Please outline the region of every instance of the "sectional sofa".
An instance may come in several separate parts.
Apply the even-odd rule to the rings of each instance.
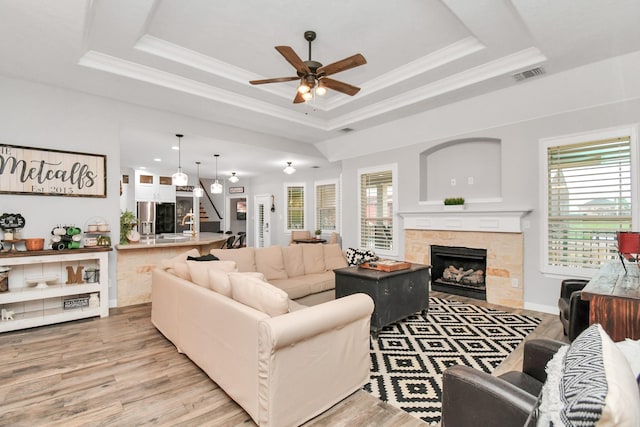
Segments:
[[[281,269],[277,267],[279,257],[273,249],[264,252],[251,250],[227,250],[228,257],[236,256],[238,261],[187,261],[187,252],[167,262],[152,271],[152,322],[160,332],[195,363],[261,426],[297,426],[323,412],[367,383],[369,379],[369,332],[373,301],[367,295],[357,294],[308,307],[291,300],[286,292],[266,281],[265,276]],[[324,263],[325,272],[309,273],[309,277],[292,276],[291,287],[302,296],[301,288],[317,293],[327,292],[330,280]],[[316,249],[308,252],[317,264],[331,258],[319,257],[320,252]],[[265,270],[262,263],[267,259],[276,259],[276,266]],[[263,271],[236,272],[241,269],[252,270],[255,261]],[[198,257],[195,249],[191,256]]]

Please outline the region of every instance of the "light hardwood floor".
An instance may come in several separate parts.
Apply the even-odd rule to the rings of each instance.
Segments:
[[[177,353],[174,346],[153,327],[150,321],[150,304],[113,309],[109,318],[97,318],[0,334],[0,425],[60,425],[71,426],[78,425],[131,426],[136,425],[251,426],[255,425],[246,413],[185,356]],[[361,390],[355,393],[305,425],[312,426],[425,426],[422,422],[398,409],[384,403]],[[540,317],[543,323],[526,338],[543,337],[566,340],[562,335],[562,328],[557,316],[523,310],[507,310]],[[498,368],[496,373],[520,368],[522,363],[521,345]],[[503,309],[475,300],[433,292],[432,296],[463,301]]]

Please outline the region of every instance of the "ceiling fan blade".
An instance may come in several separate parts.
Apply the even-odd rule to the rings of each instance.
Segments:
[[[306,64],[302,60],[295,52],[291,47],[287,46],[275,46],[275,49],[295,68],[298,73],[305,74],[309,74],[310,70]]]
[[[253,80],[249,81],[250,84],[255,85],[263,84],[268,83],[287,82],[290,81],[298,80],[301,78],[297,76],[293,77],[288,77],[274,78],[258,80]]]
[[[306,102],[305,101],[303,97],[302,94],[297,91],[296,90],[296,95],[293,101],[294,104]]]
[[[359,92],[360,88],[340,81],[324,77],[320,81],[321,84],[328,88],[344,93],[348,95],[353,96]]]
[[[333,63],[327,65],[319,68],[317,71],[317,76],[327,76],[341,72],[367,63],[365,58],[360,54],[357,54]]]

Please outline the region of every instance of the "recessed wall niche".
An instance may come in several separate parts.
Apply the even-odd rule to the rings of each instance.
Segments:
[[[501,198],[501,140],[493,138],[467,138],[448,141],[423,151],[420,155],[420,200],[430,202],[441,202],[448,197],[463,197],[468,200],[479,199],[492,199]]]

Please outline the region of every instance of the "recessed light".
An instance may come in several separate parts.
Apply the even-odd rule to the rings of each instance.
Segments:
[[[142,166],[140,167],[139,168],[139,169],[144,170],[147,168],[143,166]]]
[[[180,148],[177,146],[172,146],[172,148],[171,146],[172,150],[174,150],[178,151]]]
[[[154,158],[153,160],[156,162],[160,162],[163,160],[160,158]]]

